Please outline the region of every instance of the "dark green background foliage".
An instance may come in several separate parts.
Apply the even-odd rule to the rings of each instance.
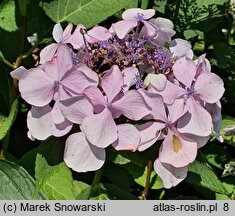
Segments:
[[[11,70],[22,65],[28,68],[33,67],[40,49],[52,41],[51,33],[54,24],[60,21],[64,27],[68,21],[75,24],[82,23],[88,28],[100,23],[108,28],[112,22],[117,21],[121,16],[122,11],[130,7],[152,8],[156,9],[156,16],[166,17],[173,21],[177,32],[175,38],[179,37],[190,41],[196,56],[206,53],[207,58],[211,61],[212,71],[216,73],[224,80],[226,91],[222,99],[223,115],[222,134],[225,141],[222,143],[211,141],[199,151],[197,160],[189,166],[188,178],[173,189],[164,189],[159,177],[152,171],[147,199],[235,199],[235,74],[235,6],[229,5],[229,0],[43,0],[39,1],[29,0],[4,0],[0,5],[0,151],[0,199],[139,199],[145,187],[148,170],[147,163],[151,169],[151,163],[147,162],[156,159],[160,142],[144,152],[131,153],[123,151],[117,152],[110,148],[106,150],[108,157],[103,169],[96,173],[96,178],[100,179],[99,183],[93,181],[96,172],[76,173],[70,170],[63,161],[63,151],[66,138],[50,138],[44,141],[30,141],[27,137],[27,127],[26,123],[27,111],[31,108],[19,96],[16,82],[12,80],[9,74]],[[34,33],[38,33],[38,43],[34,46],[28,43],[26,37],[33,35]]]

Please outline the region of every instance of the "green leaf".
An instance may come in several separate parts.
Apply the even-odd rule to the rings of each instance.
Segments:
[[[167,0],[155,0],[154,3],[154,7],[153,7],[156,11],[161,13],[164,14],[165,12],[166,7],[167,3]]]
[[[231,117],[227,116],[223,116],[221,128],[221,134],[224,139],[225,142],[230,144],[234,146],[235,146],[235,119]]]
[[[143,9],[147,9],[148,8],[149,0],[141,0],[141,8]]]
[[[17,29],[15,14],[16,7],[15,6],[15,1],[13,0],[4,0],[2,4],[0,6],[0,27],[5,30],[10,32],[18,30]]]
[[[78,181],[74,180],[73,183],[75,192],[76,200],[87,200],[89,197],[90,190],[91,186],[81,181]]]
[[[210,164],[220,169],[224,169],[224,165],[230,161],[231,160],[231,156],[230,156],[228,151],[224,148],[223,149],[224,145],[220,145],[222,144],[217,142],[210,145],[209,145],[205,147],[203,152],[204,152],[206,158],[209,163]]]
[[[224,43],[221,43],[217,42],[219,43],[214,43],[214,51],[216,56],[217,62],[217,66],[226,70],[230,73],[232,72],[235,73],[235,62],[233,60],[235,57],[235,50],[233,49],[229,46]]]
[[[3,139],[8,132],[12,125],[16,117],[18,109],[18,100],[16,99],[13,103],[11,107],[10,113],[8,117],[4,116],[5,115],[0,114],[0,140]]]
[[[29,175],[25,169],[12,162],[7,161],[5,160],[1,160],[0,163],[0,183],[1,181],[0,188],[0,199],[3,200],[28,200],[32,199],[32,195],[34,191],[35,186],[35,182],[31,176]]]
[[[66,138],[64,137],[59,138],[55,137],[49,137],[49,138],[41,142],[41,143],[38,149],[38,153],[42,154],[45,158],[48,164],[51,165],[55,165],[63,161],[64,146]]]
[[[130,164],[123,165],[123,166],[133,177],[136,183],[137,183],[143,187],[145,187],[147,174],[147,166],[143,167],[140,167],[132,163],[128,163]],[[154,171],[151,172],[150,181],[150,188],[153,189],[159,189],[163,188],[162,182],[161,180]]]
[[[104,184],[100,184],[101,191],[104,195],[104,193],[108,195],[111,199],[120,200],[135,200],[138,198],[136,197],[127,191],[115,185],[107,183],[102,183]]]
[[[197,186],[222,194],[229,194],[229,193],[218,178],[211,168],[204,162],[200,162],[196,160],[191,164],[189,166],[189,172],[187,178],[186,177],[187,182],[193,185]]]
[[[75,199],[75,192],[71,170],[66,166],[64,162],[54,166],[50,166],[48,165],[46,160],[44,159],[42,155],[38,154],[36,160],[35,172],[36,184],[35,196],[37,196],[38,192],[43,189],[44,192],[49,199],[56,200],[68,200]]]
[[[126,7],[130,4],[131,0],[55,0],[49,3],[41,2],[41,6],[45,12],[54,22],[58,23],[66,21],[76,24],[80,23],[84,25],[88,28],[103,21],[117,12]]]

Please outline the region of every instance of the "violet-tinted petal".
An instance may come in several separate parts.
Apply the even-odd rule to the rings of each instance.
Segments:
[[[59,104],[61,111],[66,118],[70,121],[77,124],[81,124],[83,119],[87,116],[92,115],[93,113],[93,107],[91,103],[85,95],[81,95],[79,96],[73,97],[63,101],[60,101],[60,104]]]
[[[155,171],[159,176],[162,180],[163,184],[164,187],[168,189],[177,185],[186,178],[188,169],[187,166],[183,167],[177,168],[174,167],[169,164],[161,163],[159,159],[156,159],[153,166]]]
[[[182,39],[175,39],[170,42],[170,50],[173,54],[173,57],[180,58],[186,56],[192,59],[193,57],[193,53],[191,44],[187,41]]]
[[[182,83],[187,87],[191,87],[192,82],[196,74],[196,69],[197,71],[196,65],[192,60],[186,57],[185,57],[177,60],[173,66],[173,72],[176,79]]]
[[[119,21],[113,24],[112,23],[112,28],[114,32],[115,32],[118,37],[118,38],[123,39],[126,35],[128,33],[135,27],[137,26],[137,20],[133,19],[134,20],[125,20]]]
[[[84,119],[81,126],[83,132],[85,133],[86,137],[90,143],[100,148],[104,148],[108,146],[117,140],[117,127],[113,119],[111,112],[106,108],[101,113],[97,114],[91,115],[85,118]]]
[[[117,110],[119,111],[128,118],[134,120],[139,120],[145,116],[151,113],[151,109],[145,101],[142,95],[136,90],[132,90],[130,91],[129,91],[120,99],[112,103],[112,107]]]
[[[212,119],[210,114],[202,107],[197,103],[196,102],[191,100],[187,100],[187,103],[191,103],[189,107],[189,112],[187,112],[184,116],[179,119],[177,127],[179,132],[181,133],[185,133],[192,134],[199,136],[207,136],[211,134],[212,130]]]
[[[225,90],[223,80],[217,75],[213,73],[201,73],[203,74],[199,75],[197,80],[196,81],[195,86],[195,90],[196,92],[202,100],[208,103],[215,103],[220,100]]]
[[[82,34],[81,33],[81,29],[85,29],[85,27],[83,25],[79,24],[78,24],[72,35],[62,42],[67,43],[68,43],[72,45],[74,49],[79,49],[83,47],[84,45],[84,39]]]
[[[141,141],[141,142],[138,148],[139,151],[143,151],[145,150],[154,144],[158,139],[161,133],[161,130],[165,128],[165,124],[164,123],[156,122],[147,122],[147,123],[140,125],[137,126],[138,129],[140,133]]]
[[[140,134],[136,127],[130,124],[120,124],[122,125],[117,125],[118,131],[118,139],[111,145],[117,150],[129,150],[134,152],[137,149],[140,142]]]
[[[66,73],[63,77],[61,81],[61,83],[67,91],[71,92],[74,94],[81,94],[87,87],[92,86],[97,86],[98,80],[98,78],[96,74],[88,68],[86,66],[80,65],[78,67],[74,67]]]
[[[69,48],[65,45],[62,45],[58,47],[57,52],[57,58],[58,70],[59,80],[63,79],[62,78],[65,74],[65,73],[71,69],[73,65],[72,59]]]
[[[122,17],[125,20],[133,19],[137,19],[142,18],[144,20],[149,19],[154,16],[155,12],[155,10],[153,9],[148,9],[144,10],[139,8],[130,8],[132,9],[127,9],[127,10],[123,12]],[[138,17],[138,16],[142,16],[143,17]]]
[[[21,93],[21,97],[26,101],[32,105],[39,106],[44,106],[48,104],[49,104],[53,97],[54,91],[54,80],[47,76],[43,70],[39,69],[30,69],[24,73],[19,82],[19,89]]]
[[[137,77],[138,78],[140,75],[138,69],[135,67],[129,67],[125,68],[122,72],[123,74],[124,84],[122,88],[123,92],[129,91],[128,90],[135,82]]]
[[[59,100],[55,101],[55,103],[51,111],[51,116],[54,123],[57,124],[63,123],[65,121],[65,117],[64,116],[61,112],[59,105],[59,101],[57,101]]]
[[[167,104],[171,104],[178,98],[184,95],[185,94],[185,90],[182,88],[174,84],[169,81],[168,80],[165,88],[163,91],[158,91],[155,89],[151,88],[151,92],[155,92],[159,94],[163,97],[164,102]]]
[[[197,153],[197,143],[189,138],[182,134],[176,134],[170,130],[169,130],[167,135],[164,140],[160,148],[159,153],[159,158],[162,163],[168,163],[177,168],[187,166],[187,165],[195,160]]]
[[[50,127],[52,120],[50,112],[51,112],[51,108],[48,104],[47,106],[41,107],[32,107],[27,116],[27,125],[29,130],[29,134],[33,137],[39,140],[44,140],[50,136],[52,135],[50,128]]]
[[[52,127],[50,128],[51,130],[52,135],[56,137],[60,137],[65,135],[71,130],[73,125],[72,122],[71,122],[66,119],[65,118],[64,122],[63,122],[59,124],[55,124],[53,121],[50,126]]]
[[[103,41],[107,40],[112,37],[112,36],[108,29],[105,28],[101,26],[96,26],[94,27],[87,32],[86,37],[87,41],[90,43],[95,43],[99,41]]]
[[[167,106],[169,112],[168,117],[169,115],[168,120],[171,121],[173,123],[177,121],[180,117],[184,115],[187,111],[188,110],[186,106],[183,98],[179,98],[181,99],[176,99],[174,103],[170,105]]]
[[[101,91],[96,87],[95,86],[91,86],[89,87],[84,90],[84,94],[88,96],[87,97],[91,100],[92,104],[96,107],[96,106],[100,106],[104,107],[107,103],[107,102]]]
[[[22,76],[27,70],[28,69],[26,69],[22,66],[21,66],[16,69],[12,71],[11,72],[10,74],[12,78],[19,80],[20,80]]]
[[[73,29],[73,24],[72,23],[68,23],[68,24],[64,30],[62,36],[62,41],[63,43],[67,43],[66,40],[69,39],[70,35],[71,37],[71,33]]]
[[[53,43],[49,45],[42,49],[40,53],[40,64],[43,64],[48,61],[51,61],[53,57],[54,57],[57,50],[59,46],[62,46],[59,44]]]
[[[104,91],[107,96],[107,101],[111,103],[115,96],[121,91],[124,84],[123,76],[118,66],[116,65],[114,65],[110,70],[106,72],[102,79],[102,87]]]
[[[74,171],[78,172],[82,172],[93,171],[97,170],[104,164],[105,158],[105,149],[94,146],[88,142],[83,132],[79,132],[81,133],[75,133],[69,136],[67,140],[66,141],[64,153],[64,160],[68,167],[72,168]]]
[[[156,29],[150,22],[142,20],[144,21],[141,22],[143,22],[146,29],[146,31],[149,37],[150,35],[150,37],[156,34]]]
[[[166,113],[165,108],[165,104],[163,103],[163,99],[161,95],[159,95],[156,93],[152,93],[147,91],[143,89],[142,89],[137,90],[140,92],[144,99],[151,108],[152,109],[150,115],[152,119],[158,119],[163,121],[167,121]]]

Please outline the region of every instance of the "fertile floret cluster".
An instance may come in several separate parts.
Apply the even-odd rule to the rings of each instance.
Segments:
[[[21,67],[11,73],[12,77],[19,79],[19,90],[23,99],[32,106],[27,118],[28,136],[32,139],[44,140],[50,136],[60,137],[70,132],[75,124],[78,131],[70,135],[66,142],[64,153],[64,160],[69,167],[78,172],[85,172],[99,169],[105,162],[105,148],[111,146],[117,150],[143,151],[153,145],[158,140],[163,140],[153,168],[163,181],[164,187],[169,188],[176,185],[187,177],[187,166],[195,160],[198,148],[206,144],[212,132],[218,140],[222,141],[219,131],[221,120],[221,106],[219,101],[224,92],[223,82],[220,77],[212,73],[209,61],[203,55],[194,60],[190,43],[181,39],[171,39],[174,35],[173,24],[170,20],[163,18],[150,19],[155,15],[155,10],[151,9],[145,10],[134,8],[125,11],[122,15],[123,20],[111,25],[109,30],[100,26],[96,26],[87,31],[81,24],[74,27],[71,23],[63,30],[60,24],[55,24],[52,35],[56,43],[52,43],[43,49],[40,54],[40,63],[38,67],[27,70]]]

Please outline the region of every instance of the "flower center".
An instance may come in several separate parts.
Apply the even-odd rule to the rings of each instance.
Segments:
[[[186,94],[187,98],[189,98],[196,92],[193,86],[189,87],[191,88],[186,88]]]
[[[143,20],[144,18],[144,14],[142,13],[137,13],[136,19],[139,21]]]
[[[57,87],[61,84],[60,83],[59,80],[55,80],[54,82],[54,86]]]

